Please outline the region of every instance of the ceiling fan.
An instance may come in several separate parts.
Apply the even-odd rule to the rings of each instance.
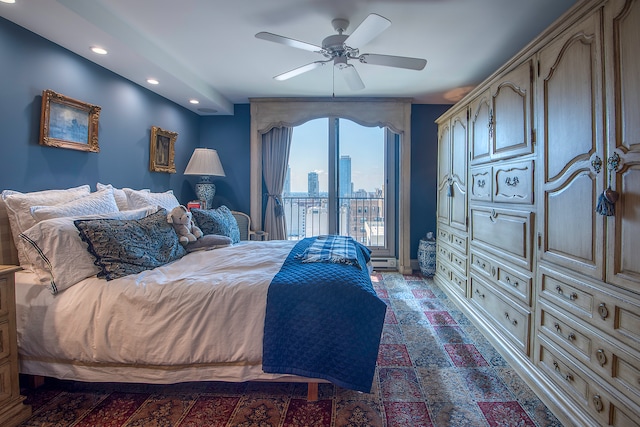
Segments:
[[[345,19],[334,19],[332,23],[333,27],[338,34],[331,35],[325,38],[320,46],[304,42],[267,32],[259,32],[254,36],[257,38],[289,46],[322,54],[326,59],[313,62],[275,76],[275,80],[286,80],[324,65],[332,61],[334,67],[340,71],[351,90],[360,90],[365,87],[355,67],[347,61],[356,60],[364,64],[369,64],[416,70],[422,70],[428,62],[424,59],[398,56],[364,53],[360,55],[358,47],[365,45],[376,37],[392,24],[390,20],[374,13],[368,15],[362,23],[349,35],[342,34],[349,27],[349,21]]]

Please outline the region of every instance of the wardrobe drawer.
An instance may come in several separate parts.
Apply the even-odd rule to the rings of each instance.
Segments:
[[[557,344],[584,364],[591,370],[596,373],[640,405],[640,354],[637,349],[624,349],[621,345],[617,345],[602,337],[592,330],[582,325],[571,317],[556,311],[545,302],[541,301],[540,314],[541,330]]]
[[[603,425],[608,425],[618,427],[640,427],[637,415],[632,415],[639,413],[640,409],[637,405],[621,403],[617,397],[618,393],[612,394],[601,384],[601,380],[597,377],[592,377],[583,371],[561,350],[555,347],[543,336],[539,336],[538,358],[536,363],[548,376],[558,386],[574,396],[576,401]]]
[[[448,244],[451,242],[451,234],[448,230],[442,229],[440,226],[438,229],[438,233],[437,238],[439,243],[442,242]]]
[[[450,250],[447,246],[439,244],[437,246],[437,259],[441,260],[444,262],[450,262],[451,260],[451,254]]]
[[[560,387],[576,397],[582,405],[587,406],[589,394],[589,379],[573,366],[566,357],[561,357],[560,353],[557,349],[553,349],[546,343],[539,339],[540,347],[537,363],[542,370],[546,372],[551,379]]]
[[[471,254],[471,261],[472,267],[478,270],[487,277],[492,278],[495,274],[495,268],[492,263],[486,255],[476,253],[472,249]]]
[[[493,201],[498,203],[505,202],[510,203],[533,204],[533,161],[525,161],[516,163],[504,163],[494,166],[493,170],[495,187],[494,188]]]
[[[495,259],[491,259],[491,257],[472,248],[471,251],[471,266],[501,288],[507,291],[514,297],[524,302],[526,306],[531,306],[532,279],[525,274],[516,271],[505,264]]]
[[[564,348],[569,350],[575,357],[580,358],[588,362],[593,344],[591,337],[578,331],[565,320],[559,319],[559,316],[553,314],[543,307],[540,309],[540,328],[549,336],[561,344]]]
[[[561,312],[567,312],[576,317],[576,321],[580,323],[586,323],[600,330],[632,348],[637,348],[640,337],[640,301],[611,292],[607,292],[597,289],[586,281],[572,278],[551,269],[541,264],[538,269],[538,277],[539,295],[554,306]]]
[[[451,281],[451,272],[449,268],[447,263],[445,263],[437,259],[436,264],[436,270],[438,275],[447,281]]]
[[[469,200],[480,201],[491,201],[492,193],[492,167],[482,167],[480,168],[471,168],[470,173],[470,180],[471,186],[469,196]]]
[[[533,213],[526,211],[522,211],[483,207],[471,207],[471,243],[487,249],[493,253],[529,271],[532,267],[532,235]]]
[[[466,277],[462,276],[455,272],[452,272],[451,276],[451,280],[454,285],[464,294],[462,295],[466,294],[467,282]]]
[[[467,257],[459,254],[457,251],[451,251],[450,255],[451,259],[452,266],[460,273],[465,276],[467,275]]]
[[[503,295],[499,295],[500,291],[492,287],[477,277],[472,273],[470,278],[471,282],[471,298],[499,327],[506,337],[510,340],[522,351],[527,355],[529,350],[530,325],[531,317],[530,312],[523,309]]]
[[[451,243],[454,248],[458,250],[463,254],[466,255],[467,253],[467,237],[465,236],[461,236],[454,233],[452,235]]]

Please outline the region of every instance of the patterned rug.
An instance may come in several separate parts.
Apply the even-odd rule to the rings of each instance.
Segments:
[[[562,426],[559,422],[483,336],[432,281],[420,276],[385,272],[372,274],[375,289],[388,306],[372,394],[349,391],[329,384],[319,384],[319,402],[306,402],[306,385],[283,383],[187,383],[168,386],[129,384],[90,384],[73,382],[49,381],[37,390],[23,389],[28,404],[32,405],[34,415],[20,426],[120,427],[124,426],[211,427],[218,426],[267,427],[286,426],[305,427],[338,426],[362,427],[367,426],[490,426]]]

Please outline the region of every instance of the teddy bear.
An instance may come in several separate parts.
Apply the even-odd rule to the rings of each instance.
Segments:
[[[203,233],[193,220],[191,212],[183,205],[179,205],[172,209],[167,216],[167,221],[172,224],[179,237],[179,242],[186,247],[189,243],[196,242],[199,238],[203,236]]]

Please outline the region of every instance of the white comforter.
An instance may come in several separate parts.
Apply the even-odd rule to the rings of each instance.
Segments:
[[[17,323],[22,372],[91,381],[123,381],[170,382],[208,379],[237,380],[253,379],[261,373],[262,339],[268,286],[296,242],[289,241],[249,242],[211,251],[195,252],[165,266],[108,282],[102,279],[88,278],[55,296],[44,286],[26,284],[32,281],[31,273],[21,272],[16,275]],[[209,367],[209,374],[202,374],[202,367]],[[131,372],[147,372],[138,378]]]

